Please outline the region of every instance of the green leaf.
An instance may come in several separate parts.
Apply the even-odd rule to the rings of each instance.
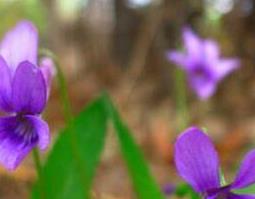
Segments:
[[[242,194],[255,194],[255,184],[253,184],[245,188],[238,190],[234,190],[235,193]]]
[[[43,169],[43,185],[44,193],[43,191],[44,198],[51,199],[88,199],[92,182],[95,172],[104,144],[106,131],[107,119],[104,102],[104,98],[99,98],[82,111],[79,116],[74,119],[73,123],[68,126],[60,135],[53,148]],[[76,152],[79,156],[80,162],[81,165],[77,166],[77,163],[74,159],[74,154],[72,150],[71,133],[75,133],[77,140]],[[35,199],[40,198],[39,184],[36,182],[32,194],[32,198]],[[85,176],[81,180],[80,169],[84,171]]]
[[[187,196],[192,199],[199,199],[200,197],[192,188],[191,186],[185,183],[183,184],[179,184],[176,188],[175,192],[176,196],[180,197],[181,198],[185,197],[186,199],[187,197]]]
[[[127,167],[139,199],[164,199],[164,195],[151,174],[141,151],[135,142],[128,128],[123,122],[108,96],[104,95],[89,106],[77,117],[74,120],[73,124],[66,128],[60,136],[55,144],[43,169],[42,173],[44,185],[44,198],[49,199],[68,199],[72,198],[77,199],[88,199],[92,181],[99,158],[104,145],[107,121],[108,118],[112,120],[119,142],[124,160],[126,161]],[[79,171],[80,167],[78,167],[74,160],[74,155],[72,151],[72,145],[70,133],[75,132],[78,142],[77,150],[79,154],[85,174],[82,179]],[[40,198],[39,185],[37,182],[33,190],[32,197],[34,199]]]
[[[183,197],[189,194],[192,190],[192,189],[188,184],[184,183],[185,184],[180,184],[176,187],[175,194],[179,197]]]
[[[152,176],[141,152],[139,148],[135,142],[128,128],[121,119],[117,111],[108,97],[108,101],[106,105],[110,116],[112,120],[119,142],[122,154],[125,161],[135,189],[139,199],[163,199],[164,197],[159,186],[157,184]]]

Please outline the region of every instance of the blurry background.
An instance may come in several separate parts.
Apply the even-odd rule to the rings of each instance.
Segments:
[[[123,116],[133,131],[137,141],[142,148],[155,176],[162,187],[167,183],[177,183],[180,179],[176,176],[172,160],[172,145],[177,134],[175,97],[174,82],[175,66],[167,61],[165,54],[168,49],[174,49],[181,45],[181,30],[183,26],[190,25],[200,36],[213,38],[218,41],[224,56],[237,56],[241,58],[242,67],[226,78],[219,86],[216,95],[206,102],[199,102],[192,92],[188,92],[189,111],[192,118],[192,123],[206,128],[217,144],[223,165],[223,169],[230,178],[245,151],[254,146],[255,142],[255,17],[255,0],[104,0],[0,0],[0,34],[2,35],[19,20],[28,19],[32,21],[38,26],[40,33],[40,47],[49,49],[57,55],[68,82],[70,96],[74,113],[78,113],[81,108],[103,90],[109,91],[119,108]],[[121,159],[114,135],[110,133],[107,139],[106,147],[94,185],[96,198],[111,199],[124,199],[133,198],[133,194],[125,168]],[[35,178],[32,161],[28,158],[17,171],[10,173],[0,168],[0,197],[5,199],[28,198],[30,189]],[[53,143],[58,131],[64,126],[64,122],[56,82],[54,82],[52,91],[45,117],[49,121],[53,136]]]

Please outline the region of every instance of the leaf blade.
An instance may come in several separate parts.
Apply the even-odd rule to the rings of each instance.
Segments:
[[[133,186],[137,194],[139,199],[163,199],[165,198],[161,190],[152,176],[148,166],[145,160],[141,151],[132,136],[130,131],[126,125],[121,119],[117,110],[113,105],[109,97],[106,104],[110,118],[111,117],[119,143],[123,157],[127,165],[128,171],[130,175],[132,180]]]
[[[100,97],[83,110],[74,120],[71,127],[68,127],[61,133],[54,146],[43,169],[43,180],[45,183],[46,198],[55,199],[75,198],[80,199],[88,199],[90,194],[90,190],[97,165],[104,146],[104,142],[106,133],[107,117],[104,105],[104,98]],[[71,147],[70,132],[70,130],[73,130],[77,139],[77,147],[86,176],[84,185],[77,172],[77,166],[75,163]],[[38,184],[35,184],[31,197],[31,198],[35,199],[39,198]]]

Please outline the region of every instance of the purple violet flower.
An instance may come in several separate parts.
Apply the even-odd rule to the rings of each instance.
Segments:
[[[233,192],[233,190],[236,190],[244,188],[254,183],[255,183],[255,150],[250,151],[245,157],[241,164],[238,174],[236,176],[234,181],[230,184],[222,186],[220,182],[220,172],[219,161],[218,156],[213,144],[208,136],[199,129],[195,127],[191,127],[181,134],[178,138],[175,145],[175,160],[176,166],[180,176],[192,186],[195,191],[201,194],[204,198],[211,199],[215,199],[219,198],[224,199],[255,199],[255,195],[240,195]]]
[[[202,100],[208,99],[209,97],[213,95],[217,87],[218,82],[220,81],[227,75],[239,67],[239,60],[235,58],[227,59],[220,58],[219,53],[219,48],[216,42],[212,40],[204,40],[200,38],[192,32],[189,28],[184,28],[183,35],[184,47],[186,51],[185,53],[177,51],[169,51],[167,54],[167,58],[172,61],[176,64],[187,73],[189,85],[194,90],[198,97]]]
[[[170,183],[166,184],[162,187],[162,189],[163,193],[168,196],[172,195],[176,190],[176,186],[174,184]]]
[[[49,128],[47,123],[40,116],[45,107],[48,97],[51,80],[54,74],[53,63],[49,58],[45,58],[42,60],[41,67],[37,67],[38,34],[36,28],[30,21],[21,21],[11,30],[5,35],[0,45],[0,72],[1,76],[0,81],[0,110],[5,112],[5,117],[0,117],[0,161],[6,168],[11,170],[15,169],[30,151],[38,145],[41,151],[46,149],[50,141]]]

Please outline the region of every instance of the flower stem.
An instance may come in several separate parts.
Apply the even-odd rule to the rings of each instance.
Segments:
[[[177,116],[177,131],[179,132],[183,130],[187,127],[189,122],[189,118],[187,102],[186,88],[185,75],[183,71],[177,68],[175,72],[175,90],[176,98]]]
[[[46,199],[46,195],[44,191],[45,190],[44,187],[44,180],[42,172],[42,167],[38,151],[37,147],[36,149],[35,147],[32,151],[34,163],[35,163],[36,171],[37,172],[39,188],[40,196],[41,199]]]
[[[68,128],[71,144],[72,154],[79,173],[80,179],[84,186],[84,195],[86,195],[86,191],[85,188],[87,183],[85,170],[84,168],[84,164],[80,155],[79,150],[78,141],[75,132],[73,124],[73,115],[71,110],[71,106],[68,95],[67,90],[67,84],[64,75],[62,71],[57,57],[51,52],[45,49],[41,51],[42,54],[47,56],[51,58],[54,62],[57,72],[57,79],[62,102],[63,106],[65,121],[67,125],[68,123],[69,128]]]

